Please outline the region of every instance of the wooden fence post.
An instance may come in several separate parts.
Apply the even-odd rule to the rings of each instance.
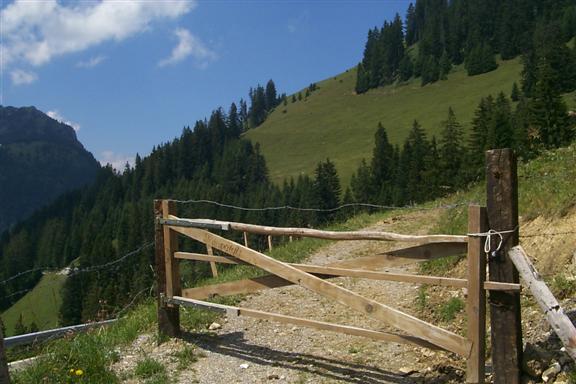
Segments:
[[[487,203],[488,228],[497,231],[504,231],[513,230],[513,232],[502,234],[502,244],[497,252],[501,237],[497,235],[491,237],[491,251],[488,258],[489,266],[489,280],[510,283],[519,283],[518,273],[508,255],[508,251],[519,243],[518,230],[518,190],[516,157],[511,149],[498,149],[486,151]],[[492,359],[495,384],[520,384],[521,376],[522,350],[522,337],[520,303],[520,292],[500,291],[491,291],[489,297],[491,316],[491,331]]]
[[[468,324],[467,333],[468,339],[472,345],[471,353],[467,360],[467,370],[466,383],[483,384],[485,381],[485,347],[486,325],[486,296],[484,287],[484,283],[486,275],[486,260],[483,248],[483,238],[476,236],[470,236],[468,242],[468,265],[467,312]],[[475,206],[471,205],[468,210],[468,233],[481,233],[487,231],[486,212],[486,207]]]
[[[155,257],[157,284],[158,318],[159,344],[166,337],[180,337],[180,324],[179,305],[166,304],[162,297],[169,297],[180,294],[180,280],[178,264],[178,260],[173,257],[173,253],[177,250],[177,234],[158,222],[155,223]],[[161,200],[154,200],[155,218],[166,218],[171,214],[176,214],[175,209],[175,203],[171,201]]]
[[[4,338],[2,328],[2,322],[0,319],[0,384],[9,384],[10,380],[6,357],[4,347]]]

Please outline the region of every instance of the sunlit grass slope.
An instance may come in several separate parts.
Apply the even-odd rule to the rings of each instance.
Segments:
[[[514,81],[519,81],[521,69],[520,59],[499,62],[499,68],[490,73],[469,77],[462,67],[455,68],[447,80],[421,87],[419,78],[406,84],[379,88],[358,96],[354,92],[356,71],[352,69],[318,83],[320,88],[304,100],[305,89],[302,93],[303,99],[292,104],[290,96],[287,106],[279,105],[261,126],[248,132],[247,137],[260,144],[270,170],[270,175],[275,182],[281,182],[285,177],[297,176],[301,173],[312,174],[317,162],[329,158],[335,162],[344,185],[346,185],[362,158],[370,159],[373,146],[373,136],[380,121],[387,130],[391,141],[396,144],[402,144],[415,118],[432,135],[437,135],[440,130],[440,124],[447,116],[448,107],[452,106],[460,122],[468,129],[475,110],[481,97],[503,91],[509,95]]]
[[[53,273],[49,273],[44,275],[38,284],[29,292],[17,302],[2,314],[2,319],[6,327],[6,332],[8,336],[13,335],[16,323],[21,313],[23,318],[23,324],[27,327],[33,322],[42,330],[57,327],[58,323],[58,314],[60,307],[62,301],[60,291],[66,279],[65,275]]]

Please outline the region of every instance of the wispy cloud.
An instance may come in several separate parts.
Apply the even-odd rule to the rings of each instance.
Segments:
[[[296,17],[289,20],[287,25],[287,29],[289,33],[295,33],[299,31],[305,26],[306,26],[309,20],[310,16],[309,12],[305,10]]]
[[[127,163],[132,167],[134,166],[135,156],[128,155],[116,153],[110,150],[102,151],[99,160],[100,164],[104,166],[109,164],[116,170],[120,172],[124,170]]]
[[[35,73],[18,69],[16,69],[10,72],[10,74],[11,80],[14,85],[25,85],[30,84],[36,81],[38,77]]]
[[[107,58],[101,55],[90,58],[89,60],[83,61],[79,61],[76,65],[76,67],[81,68],[93,68],[100,64]]]
[[[56,110],[50,110],[52,111],[47,111],[46,114],[47,115],[53,119],[70,126],[71,127],[77,132],[80,130],[80,124],[68,120],[64,117]]]
[[[27,0],[16,0],[3,8],[0,12],[2,23],[2,64],[6,67],[21,68],[25,66],[41,66],[62,55],[82,51],[108,41],[121,41],[148,30],[155,21],[166,19],[174,19],[188,12],[196,6],[196,0],[145,1],[119,1],[111,0],[60,3],[56,0],[31,1]]]
[[[174,33],[178,40],[177,44],[173,49],[170,56],[160,61],[158,64],[161,67],[169,65],[173,65],[182,61],[191,55],[200,67],[205,67],[211,62],[217,59],[216,53],[206,47],[204,43],[197,37],[191,34],[188,30],[181,28],[174,30]]]

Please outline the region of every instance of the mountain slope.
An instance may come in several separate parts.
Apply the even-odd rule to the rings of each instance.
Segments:
[[[73,128],[55,120],[33,107],[14,108],[0,106],[0,186],[0,232],[50,202],[63,193],[87,184],[93,180],[99,167],[98,163],[77,139]]]
[[[317,84],[319,89],[306,98],[292,103],[289,96],[287,106],[279,105],[258,128],[249,131],[246,135],[249,139],[260,144],[270,170],[270,176],[276,182],[281,182],[284,178],[304,173],[310,175],[319,161],[329,158],[335,162],[344,185],[346,185],[362,158],[370,158],[373,145],[374,135],[379,121],[386,128],[391,142],[400,145],[406,137],[414,119],[418,120],[429,135],[438,134],[441,122],[446,119],[448,107],[452,106],[458,119],[467,129],[481,97],[500,92],[510,93],[514,81],[519,81],[521,69],[520,59],[500,62],[497,70],[470,78],[462,67],[455,68],[446,81],[440,81],[421,88],[419,78],[405,84],[382,87],[360,95],[355,95],[356,70],[352,69]]]

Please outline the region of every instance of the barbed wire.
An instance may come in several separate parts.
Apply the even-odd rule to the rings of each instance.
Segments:
[[[576,231],[567,231],[563,232],[543,233],[522,234],[519,235],[520,238],[527,238],[538,237],[555,236],[568,235],[572,234],[576,234]]]
[[[136,249],[127,253],[120,257],[114,260],[99,265],[86,267],[81,269],[71,269],[71,272],[66,275],[71,276],[82,273],[91,272],[108,268],[112,266],[120,263],[125,260],[129,257],[142,251],[154,245],[154,241],[151,241],[142,245]],[[18,273],[2,281],[0,281],[0,285],[4,285],[8,282],[30,273],[42,271],[43,272],[54,272],[61,271],[67,267],[57,269],[50,267],[36,267],[31,269]]]
[[[464,202],[426,207],[420,207],[413,205],[398,206],[367,203],[348,203],[332,208],[295,207],[290,205],[262,207],[257,208],[251,207],[245,207],[203,199],[199,200],[191,199],[187,200],[167,199],[170,201],[181,204],[208,204],[231,209],[246,211],[265,211],[288,210],[311,212],[334,212],[349,207],[368,208],[388,210],[402,210],[425,211],[440,209],[452,209],[461,206],[465,206],[471,204],[479,204],[476,202]]]

